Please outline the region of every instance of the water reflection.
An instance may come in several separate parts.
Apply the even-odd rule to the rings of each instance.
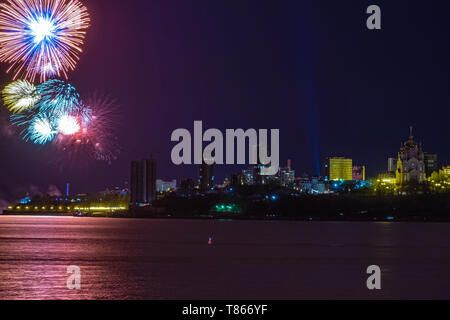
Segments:
[[[381,223],[316,223],[271,221],[147,220],[57,217],[0,217],[0,299],[291,299],[316,298],[450,298],[450,283],[447,273],[450,265],[449,224]],[[375,295],[365,288],[366,268],[373,263],[381,266],[383,273],[383,291]],[[82,290],[67,290],[68,265],[80,266],[82,273]],[[208,246],[209,237],[213,237],[213,242]]]

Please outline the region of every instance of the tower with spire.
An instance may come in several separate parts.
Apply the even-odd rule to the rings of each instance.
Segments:
[[[414,140],[413,128],[411,125],[410,130],[409,139],[405,142],[401,144],[401,147],[398,156],[396,176],[396,180],[398,185],[406,185],[410,183],[424,183],[426,179],[425,163],[424,158],[424,153],[422,149],[422,145]]]

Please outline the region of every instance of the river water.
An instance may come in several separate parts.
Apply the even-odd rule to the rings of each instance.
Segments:
[[[450,224],[418,223],[318,222],[184,220],[152,220],[58,217],[24,217],[0,216],[0,299],[350,299],[450,299]],[[381,290],[369,291],[366,285],[366,268],[372,264],[381,267]],[[67,288],[68,266],[80,267],[81,290],[71,290]],[[212,244],[207,243],[211,236]]]

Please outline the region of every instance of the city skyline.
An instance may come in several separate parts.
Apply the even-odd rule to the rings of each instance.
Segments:
[[[140,157],[144,160],[130,160],[131,166],[131,173],[124,179],[110,185],[106,185],[99,189],[90,191],[84,190],[78,190],[70,195],[100,192],[104,190],[125,189],[130,188],[130,189],[131,203],[146,202],[152,202],[146,199],[155,199],[155,193],[160,191],[156,186],[156,180],[161,184],[171,183],[172,188],[175,181],[177,188],[182,188],[183,181],[191,180],[198,187],[201,192],[207,192],[208,190],[221,185],[223,181],[232,181],[235,174],[244,174],[253,166],[249,165],[219,165],[215,164],[211,166],[205,164],[201,165],[189,165],[195,168],[194,175],[185,177],[169,177],[161,176],[156,169],[159,165],[156,159],[152,156],[148,157]],[[319,175],[298,171],[292,167],[292,163],[295,163],[295,159],[286,159],[286,167],[282,161],[279,170],[275,176],[282,181],[283,171],[287,169],[293,172],[293,179],[312,178],[321,178],[327,181],[340,180],[372,180],[381,175],[392,174],[396,175],[391,169],[392,164],[390,159],[395,159],[395,167],[397,156],[391,157],[387,155],[385,168],[381,168],[376,171],[374,175],[366,175],[367,166],[363,163],[355,163],[350,155],[330,155],[322,159],[321,170]],[[27,190],[26,186],[18,188],[18,192],[14,195],[17,198],[1,199],[7,202],[15,201],[27,194],[49,194],[61,192],[61,196],[71,182],[67,181],[62,185],[49,184],[47,192],[37,184],[31,184]],[[344,176],[352,176],[352,179],[335,179],[328,177],[329,173],[327,167],[330,163],[330,159],[339,165],[345,166],[337,171]],[[438,172],[448,165],[448,160],[443,160],[436,154],[431,154],[425,152],[426,155],[437,156],[438,162],[436,170],[426,174],[427,179],[433,172]],[[214,172],[221,167],[234,168],[222,179],[218,179]],[[152,169],[151,178],[146,178],[146,170],[139,169],[142,165],[146,166],[150,162],[154,164],[150,165]],[[352,171],[348,173],[342,173],[341,171],[347,164]],[[136,190],[139,183],[139,195],[133,194],[131,190],[134,185]],[[360,178],[354,179],[355,173],[358,169],[362,170]],[[202,179],[202,172],[207,172],[207,176],[206,180]],[[412,133],[413,127],[409,127],[410,132],[409,139],[413,138]],[[137,178],[137,174],[144,175],[143,178]],[[149,182],[144,182],[145,179],[150,179]],[[147,191],[147,185],[152,185]],[[138,179],[143,180],[138,183]],[[422,145],[419,139],[418,143]],[[208,172],[212,170],[212,174]]]

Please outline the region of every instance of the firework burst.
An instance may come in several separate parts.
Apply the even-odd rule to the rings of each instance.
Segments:
[[[54,75],[68,77],[68,72],[75,69],[83,43],[90,21],[89,15],[86,7],[77,0],[7,0],[7,3],[0,4],[0,61],[11,64],[7,72],[13,71],[15,79],[21,76],[33,82],[38,74],[41,82],[46,81],[49,77]]]
[[[80,124],[86,118],[88,113],[81,104],[79,99],[79,95],[75,88],[70,84],[60,80],[50,80],[38,86],[35,91],[39,98],[39,100],[33,108],[30,108],[20,113],[11,115],[11,123],[22,129],[21,133],[25,141],[30,141],[36,144],[45,144],[54,140],[57,135],[72,135],[78,132],[81,128]]]
[[[73,135],[80,131],[80,125],[78,120],[76,117],[68,115],[63,115],[56,121],[58,130],[58,132],[64,135]]]
[[[27,139],[31,141],[36,144],[45,144],[53,140],[57,132],[51,119],[42,114],[39,114],[35,117],[34,117],[28,130],[28,135]]]
[[[34,111],[27,111],[22,113],[13,115],[11,117],[11,122],[18,127],[23,127],[21,133],[25,141],[29,141],[35,144],[39,144],[43,145],[52,142],[58,132],[53,120],[45,114]]]
[[[19,113],[23,111],[28,109],[33,108],[40,99],[40,97],[35,86],[29,82],[25,80],[17,80],[6,86],[2,92],[4,104],[8,109],[10,111],[14,113]]]
[[[53,79],[37,86],[37,91],[41,98],[37,106],[41,112],[56,116],[76,114],[82,109],[80,102],[80,97],[76,89],[69,83],[59,80]]]
[[[93,158],[100,161],[111,162],[116,159],[120,152],[120,148],[117,142],[116,132],[119,108],[114,99],[107,95],[94,94],[85,101],[87,102],[83,104],[84,108],[77,114],[78,124],[81,129],[71,135],[59,135],[55,141],[55,145],[62,151],[61,154],[66,158],[76,159],[85,158]]]
[[[51,143],[61,153],[58,161],[61,165],[70,163],[75,164],[85,163],[93,159],[110,163],[117,158],[120,151],[116,131],[118,123],[119,107],[114,99],[107,95],[93,94],[85,102],[81,101],[79,95],[73,86],[63,81],[57,80],[50,80],[36,87],[39,100],[33,108],[29,108],[10,116],[11,123],[21,130],[23,140],[42,145]]]

